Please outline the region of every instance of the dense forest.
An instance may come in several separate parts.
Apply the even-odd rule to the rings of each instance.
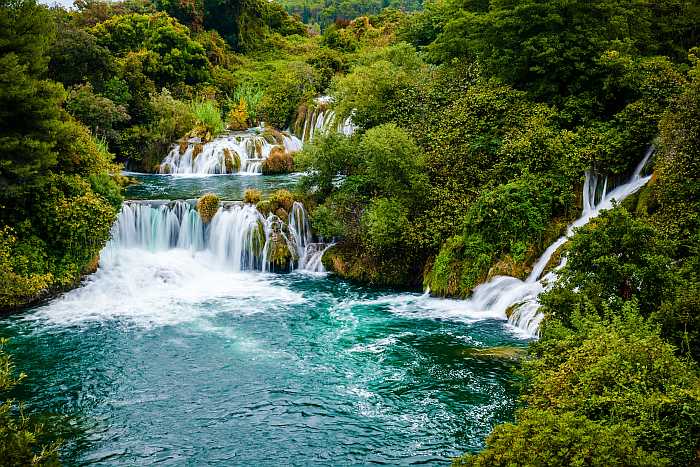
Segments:
[[[16,310],[74,286],[94,268],[122,203],[123,168],[152,173],[172,143],[191,136],[206,141],[227,130],[264,125],[268,131],[299,130],[307,114],[330,105],[340,120],[350,117],[357,130],[351,135],[329,132],[318,137],[293,156],[293,171],[304,172],[293,196],[308,208],[314,232],[337,243],[322,257],[327,269],[344,279],[374,286],[430,291],[435,296],[468,298],[475,286],[501,274],[525,279],[535,261],[581,212],[583,176],[587,169],[618,183],[626,178],[651,147],[655,152],[646,172],[654,174],[645,188],[583,227],[554,256],[567,258],[555,285],[540,296],[544,317],[539,336],[520,363],[521,404],[512,423],[495,426],[482,452],[468,453],[454,461],[456,465],[690,465],[700,461],[700,52],[700,6],[694,0],[562,1],[527,0],[403,2],[192,1],[77,1],[73,10],[43,7],[30,0],[0,0],[0,309]],[[11,399],[0,407],[0,456],[13,465],[57,460],[57,445],[45,445]],[[10,360],[2,353],[1,392],[17,384]]]

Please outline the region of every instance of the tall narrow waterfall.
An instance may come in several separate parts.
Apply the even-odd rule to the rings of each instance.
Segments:
[[[289,268],[323,273],[319,252],[325,249],[325,245],[314,243],[305,209],[301,203],[295,202],[290,212],[289,223],[285,225],[274,213],[264,217],[253,205],[241,203],[224,203],[208,225],[204,224],[195,207],[195,201],[129,201],[124,204],[117,220],[112,229],[112,236],[106,250],[128,248],[156,251],[175,249],[189,250],[194,253],[206,252],[223,267],[236,271],[256,270],[269,271],[274,269],[272,254],[278,248],[289,249],[291,261]]]
[[[552,285],[556,278],[556,271],[564,265],[565,257],[559,266],[542,278],[541,275],[554,254],[569,238],[576,228],[586,224],[603,210],[612,208],[614,200],[621,201],[637,191],[647,183],[652,176],[642,176],[642,172],[653,152],[652,147],[637,166],[629,180],[608,192],[607,178],[602,181],[592,172],[586,172],[583,190],[583,211],[581,217],[568,226],[566,234],[549,246],[534,265],[532,271],[525,281],[509,276],[497,276],[475,288],[471,297],[464,303],[470,312],[485,310],[499,313],[505,316],[509,308],[515,308],[508,318],[510,324],[532,336],[537,336],[543,315],[539,311],[538,295]]]
[[[251,174],[257,174],[261,172],[262,162],[269,157],[274,148],[282,148],[285,152],[292,153],[301,150],[302,142],[297,137],[286,132],[277,132],[258,128],[243,132],[235,132],[215,138],[212,142],[201,144],[194,140],[182,145],[175,144],[159,166],[158,172],[164,174],[230,174],[234,173]]]

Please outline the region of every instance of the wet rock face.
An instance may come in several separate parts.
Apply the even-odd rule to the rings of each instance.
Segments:
[[[271,271],[276,272],[289,272],[294,268],[294,264],[299,260],[291,235],[289,233],[287,225],[274,215],[270,223],[270,234],[268,242],[266,260]]]

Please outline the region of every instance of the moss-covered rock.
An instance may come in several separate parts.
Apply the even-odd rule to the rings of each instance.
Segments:
[[[421,283],[420,281],[421,275],[419,270],[415,270],[415,263],[409,255],[403,254],[392,256],[377,257],[366,254],[358,254],[359,249],[355,246],[341,243],[326,250],[322,258],[322,262],[326,270],[334,273],[344,279],[374,286],[388,287],[404,289],[420,290]]]
[[[275,211],[275,215],[279,218],[284,222],[288,222],[289,216],[288,212],[284,209],[283,208],[279,208]]]
[[[273,205],[270,200],[262,200],[258,202],[257,201],[256,206],[257,210],[264,216],[266,216],[272,212],[273,212]]]
[[[192,161],[195,161],[198,156],[203,152],[203,144],[199,143],[198,143],[193,147],[192,154]]]
[[[241,161],[240,156],[236,152],[231,150],[228,148],[224,148],[223,152],[224,154],[224,164],[226,173],[239,173],[241,165]]]
[[[198,199],[197,204],[197,209],[204,223],[209,223],[218,211],[219,207],[220,199],[216,194],[212,193],[207,193]]]
[[[285,151],[284,148],[278,147],[274,147],[271,151],[267,159],[263,161],[261,170],[263,174],[267,175],[286,174],[293,171],[294,165],[293,156]]]
[[[284,223],[278,218],[273,218],[270,227],[271,230],[267,248],[267,254],[266,261],[271,271],[276,272],[288,272],[292,270],[295,262],[299,259],[293,244],[290,243],[288,232]]]
[[[183,139],[178,142],[179,155],[180,154],[184,154],[187,150],[189,146],[189,144],[188,140],[184,139]]]
[[[288,190],[284,189],[280,189],[271,194],[269,199],[273,206],[275,210],[281,208],[288,212],[290,211],[293,205],[294,201],[294,197],[292,193]]]
[[[525,279],[532,269],[523,261],[517,261],[510,255],[503,255],[489,270],[486,280],[490,280],[493,276],[500,276],[504,275],[514,277],[521,279]]]

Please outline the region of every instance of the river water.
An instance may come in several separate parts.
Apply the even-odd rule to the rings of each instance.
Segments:
[[[27,411],[38,415],[64,438],[63,459],[67,465],[322,465],[413,464],[448,465],[451,457],[481,448],[493,424],[512,419],[517,393],[511,360],[475,354],[473,349],[527,345],[499,315],[469,314],[460,301],[435,299],[418,294],[364,288],[321,274],[301,273],[279,274],[231,271],[210,255],[176,248],[162,251],[123,247],[105,250],[98,270],[82,286],[49,303],[0,321],[0,335],[12,338],[10,346],[18,367],[29,375],[15,395],[27,402]],[[274,181],[259,177],[221,176],[187,179],[151,175],[136,188],[143,198],[190,198],[211,190],[233,199],[248,185],[263,189]],[[294,177],[279,179],[291,183]]]

